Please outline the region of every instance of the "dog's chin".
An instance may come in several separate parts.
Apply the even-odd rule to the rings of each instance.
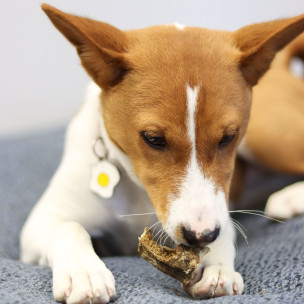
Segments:
[[[202,249],[211,244],[209,243],[205,242],[207,243],[201,243],[197,245],[191,245],[187,243],[182,243],[183,245],[187,247],[194,248]]]
[[[186,243],[188,242],[184,240],[180,240],[176,239],[173,241],[175,246],[182,245],[186,247],[193,248],[203,249],[204,248],[209,245],[211,244],[207,242],[198,244],[196,245],[192,245],[188,243]]]

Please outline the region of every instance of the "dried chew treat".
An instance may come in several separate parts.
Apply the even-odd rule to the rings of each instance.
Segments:
[[[187,247],[182,245],[178,245],[177,249],[172,249],[168,247],[159,245],[152,239],[152,232],[147,228],[145,228],[144,232],[139,239],[138,251],[143,258],[149,262],[158,269],[168,275],[178,280],[184,284],[184,285],[188,285],[193,279],[196,269],[200,266],[202,257],[207,254],[211,250],[207,247],[200,249]]]

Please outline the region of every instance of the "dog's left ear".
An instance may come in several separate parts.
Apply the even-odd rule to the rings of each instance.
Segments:
[[[130,68],[129,64],[125,58],[125,54],[127,47],[127,38],[123,32],[109,24],[82,17],[69,14],[61,11],[47,4],[42,4],[42,8],[55,26],[76,48],[84,68],[97,84],[105,90],[119,83]]]
[[[304,15],[302,15],[297,17],[273,21],[257,24],[255,24],[244,27],[233,33],[233,35],[236,45],[242,52],[240,60],[240,68],[244,77],[250,85],[254,86],[263,75],[269,68],[275,54],[300,34],[304,31]]]

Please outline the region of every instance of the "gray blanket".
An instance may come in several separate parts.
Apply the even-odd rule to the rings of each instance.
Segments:
[[[245,216],[239,219],[247,230],[249,246],[240,238],[238,242],[238,247],[236,265],[237,270],[242,273],[245,281],[245,291],[243,295],[239,296],[216,298],[204,301],[192,300],[183,293],[178,282],[160,272],[148,263],[138,257],[113,257],[104,259],[107,266],[113,272],[116,279],[118,295],[114,303],[199,303],[253,303],[304,303],[304,217],[299,217],[283,224],[275,224],[263,218],[254,216]],[[59,130],[51,132],[15,139],[1,139],[0,144],[0,290],[0,304],[5,303],[56,303],[52,296],[51,270],[47,267],[24,264],[18,261],[19,251],[19,233],[26,218],[31,209],[47,185],[50,178],[59,162],[62,151],[63,137],[63,131]]]

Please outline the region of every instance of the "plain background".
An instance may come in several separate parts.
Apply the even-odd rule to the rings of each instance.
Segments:
[[[0,137],[14,136],[65,125],[77,110],[83,100],[86,86],[90,80],[80,65],[79,60],[74,49],[53,26],[40,8],[41,1],[33,0],[0,0]],[[108,22],[122,29],[130,29],[144,27],[151,25],[178,22],[182,24],[219,29],[234,30],[240,27],[251,23],[292,16],[304,13],[304,0],[168,0],[49,0],[46,2],[62,10]]]

